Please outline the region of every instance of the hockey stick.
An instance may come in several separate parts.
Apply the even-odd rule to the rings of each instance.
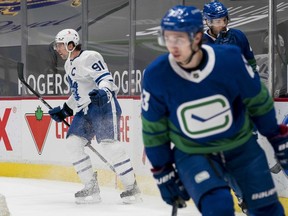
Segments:
[[[178,203],[179,202],[175,201],[172,206],[172,212],[171,216],[177,216],[178,210]]]
[[[25,81],[23,72],[24,66],[25,65],[21,62],[17,62],[17,67],[18,77],[21,82],[39,99],[48,109],[52,109],[52,108],[42,97],[39,93],[38,93]],[[116,173],[116,172],[113,166],[99,153],[96,149],[91,146],[91,142],[90,141],[85,145],[89,147],[91,151],[95,153],[112,171]],[[63,120],[63,123],[69,127],[70,127],[70,124],[65,120]]]
[[[271,169],[270,167],[270,172],[274,174],[278,174],[281,170],[282,171],[285,177],[288,178],[288,170],[283,169],[279,162],[277,160],[277,162]]]
[[[178,212],[178,207],[182,208],[187,207],[187,206],[186,202],[181,198],[179,197],[175,200],[174,201],[172,205],[172,212],[171,216],[177,216]]]
[[[288,178],[288,170],[285,170],[281,165],[278,160],[276,160],[277,162],[271,169],[270,167],[270,172],[274,173],[272,174],[277,174],[281,171],[283,171],[284,176],[287,178]]]
[[[116,173],[116,171],[114,167],[99,153],[96,149],[91,146],[91,142],[90,142],[85,146],[88,146],[92,152],[94,152],[102,161],[103,162],[114,172]]]
[[[52,107],[43,99],[41,95],[36,92],[29,84],[25,81],[23,72],[24,66],[25,65],[21,62],[17,62],[17,67],[18,77],[21,82],[38,98],[48,109],[52,109]],[[70,126],[69,123],[65,120],[63,120],[63,123],[69,127]]]
[[[274,166],[270,168],[270,172],[274,174],[278,174],[281,170],[281,165],[277,162]]]

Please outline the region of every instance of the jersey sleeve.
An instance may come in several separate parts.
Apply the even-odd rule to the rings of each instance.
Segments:
[[[165,104],[164,99],[161,95],[161,92],[155,76],[149,76],[152,74],[157,72],[147,68],[144,74],[143,80],[142,91],[142,133],[145,149],[147,156],[151,163],[153,167],[163,167],[164,165],[173,163],[173,159],[170,141],[169,134],[167,113],[167,109]]]
[[[77,108],[77,103],[73,95],[74,94],[70,95],[71,96],[67,99],[66,104],[67,104],[69,108],[73,110]]]
[[[260,80],[259,74],[254,72],[248,63],[246,59],[242,55],[242,63],[240,63],[239,67],[242,71],[236,75],[237,77],[240,88],[239,90],[244,104],[246,105],[248,113],[258,130],[261,134],[267,137],[271,136],[278,130],[278,126],[275,112],[273,99],[270,95],[267,88],[265,86]]]
[[[249,64],[252,68],[254,72],[257,72],[257,65],[255,57],[253,52],[252,47],[251,47],[247,37],[246,36],[243,32],[239,31],[239,36],[241,45],[241,49],[244,56],[248,62]]]

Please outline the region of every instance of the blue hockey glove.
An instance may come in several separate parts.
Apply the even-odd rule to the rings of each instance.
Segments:
[[[108,89],[107,91],[102,89],[95,90],[97,89],[93,89],[89,94],[90,99],[92,103],[93,103],[97,106],[100,107],[106,104],[110,101],[111,94]]]
[[[177,172],[175,170],[171,164],[160,169],[151,169],[153,175],[157,182],[157,185],[160,191],[162,198],[167,204],[172,205],[176,203],[178,206],[178,208],[182,208],[187,206],[186,205],[185,201],[189,201],[190,197],[184,187],[178,176]]]
[[[51,118],[57,122],[62,122],[66,117],[71,116],[73,115],[73,111],[65,102],[62,109],[61,110],[60,106],[54,108],[49,110],[48,113],[50,114]]]
[[[229,31],[221,31],[218,36],[216,40],[215,39],[215,44],[232,44],[237,45],[237,40],[235,36],[232,32],[228,30]]]
[[[272,137],[268,138],[269,141],[272,145],[275,152],[276,158],[282,167],[285,171],[285,173],[288,169],[288,127],[285,125],[281,124],[280,126],[279,124],[279,134],[276,135]]]

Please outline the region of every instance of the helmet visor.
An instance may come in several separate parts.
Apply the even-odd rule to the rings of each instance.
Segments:
[[[164,36],[164,39],[166,46],[175,46],[180,47],[189,46],[190,44],[190,42],[187,36],[185,39],[185,37],[173,36]]]
[[[177,32],[171,31],[174,33],[170,34],[169,35],[169,31],[162,31],[159,33],[158,40],[159,45],[163,46],[167,46],[172,47],[172,46],[181,47],[188,46],[191,44],[191,40],[188,35],[188,33],[184,32]]]
[[[53,48],[54,50],[58,50],[62,48],[63,46],[64,48],[64,43],[60,42],[61,43],[54,42],[53,44]]]

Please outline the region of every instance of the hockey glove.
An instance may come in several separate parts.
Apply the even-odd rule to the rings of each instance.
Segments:
[[[112,96],[111,92],[107,89],[108,90],[101,89],[95,90],[97,89],[93,89],[89,94],[90,99],[92,103],[93,103],[97,106],[100,107],[108,103],[108,101],[109,103]]]
[[[71,116],[73,115],[73,111],[65,102],[62,109],[61,110],[60,106],[54,108],[49,110],[48,113],[50,114],[51,118],[57,122],[62,122],[66,117]]]
[[[285,125],[281,124],[280,126],[279,124],[279,134],[274,136],[270,138],[268,138],[269,142],[271,143],[273,148],[275,152],[276,158],[282,167],[285,171],[288,170],[288,127]]]
[[[188,201],[190,198],[183,185],[179,178],[177,173],[171,164],[167,166],[163,167],[160,169],[151,169],[152,172],[155,179],[156,179],[157,185],[160,191],[162,198],[167,204],[172,205],[176,203],[178,208],[182,208],[187,206],[186,205],[185,201]]]
[[[237,45],[237,40],[235,36],[232,32],[228,30],[229,31],[221,31],[218,36],[216,40],[215,39],[215,44],[232,44]]]

